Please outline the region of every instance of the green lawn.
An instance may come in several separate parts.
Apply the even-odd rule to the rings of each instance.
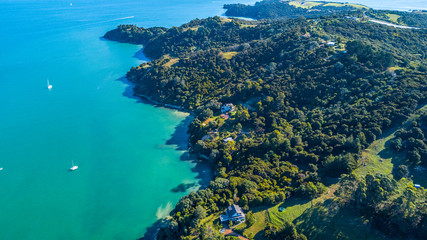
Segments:
[[[255,222],[252,226],[248,227],[246,223],[246,222],[238,226],[234,229],[237,232],[242,233],[242,235],[248,238],[253,238],[257,240],[261,240],[265,238],[262,230],[265,228],[267,221],[267,211],[265,207],[261,207],[259,208],[255,208],[251,209],[253,212],[255,220]]]
[[[286,201],[282,204],[279,204],[273,207],[268,210],[269,218],[274,225],[280,226],[284,224],[284,222],[291,222],[293,221],[300,216],[301,216],[304,211],[311,207],[311,202],[309,201],[297,199],[292,199],[288,201]],[[285,210],[283,212],[279,212],[278,208],[280,207],[285,207]]]
[[[313,2],[297,1],[291,1],[293,2],[289,2],[289,5],[291,5],[296,7],[305,8],[307,9],[320,5],[324,4],[320,2]]]

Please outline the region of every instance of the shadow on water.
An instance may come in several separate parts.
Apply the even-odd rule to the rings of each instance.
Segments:
[[[158,231],[161,227],[166,225],[166,220],[161,219],[157,221],[148,228],[146,230],[145,234],[140,238],[137,240],[154,240],[156,237]]]
[[[139,60],[146,62],[151,61],[151,59],[150,59],[144,55],[143,50],[145,48],[142,48],[136,52],[133,57],[138,59]]]
[[[176,149],[180,151],[184,151],[180,158],[183,161],[188,161],[194,164],[192,171],[198,174],[196,177],[198,180],[199,185],[203,188],[207,187],[209,183],[212,178],[212,165],[211,163],[199,160],[195,154],[190,154],[188,151],[188,143],[189,135],[187,131],[189,125],[193,119],[193,115],[189,115],[176,127],[174,132],[171,137],[165,144],[170,145],[176,146]],[[186,189],[187,190],[193,187],[193,186],[187,184]],[[182,189],[182,186],[180,187],[181,184],[176,187]]]
[[[181,161],[188,161],[194,164],[192,171],[198,174],[196,177],[198,180],[199,185],[203,188],[207,186],[213,175],[212,170],[212,164],[199,160],[195,154],[190,154],[188,151],[188,141],[189,135],[187,131],[189,125],[193,119],[193,116],[190,114],[178,125],[175,128],[174,132],[171,136],[169,140],[166,141],[166,145],[175,146],[176,150],[183,152],[180,158]],[[163,104],[159,104],[148,99],[138,96],[134,95],[134,84],[127,79],[126,77],[122,77],[117,80],[122,82],[128,85],[125,90],[123,94],[124,96],[129,98],[134,99],[138,102],[152,105],[156,107],[164,108]],[[188,186],[187,190],[192,187],[193,186]],[[176,188],[183,188],[178,185]]]
[[[169,140],[166,141],[166,145],[170,146],[174,146],[177,151],[182,151],[182,155],[180,156],[180,160],[190,162],[194,164],[194,167],[190,170],[198,175],[196,177],[196,182],[190,183],[181,183],[171,189],[171,192],[180,193],[197,190],[199,186],[202,188],[206,188],[213,176],[212,163],[202,161],[197,159],[197,155],[188,153],[188,143],[189,135],[187,131],[189,125],[193,119],[193,117],[190,113],[179,125],[176,126],[174,131]],[[126,84],[127,86],[123,94],[123,96],[133,99],[139,103],[149,104],[155,107],[159,107],[164,108],[164,106],[147,98],[134,95],[134,90],[135,84],[131,82],[125,77],[122,77],[116,80]],[[145,233],[141,240],[150,240],[154,239],[158,229],[166,224],[166,220],[160,219],[151,226],[147,228]],[[135,57],[141,60],[149,61],[149,59],[143,56],[142,49],[135,54]]]

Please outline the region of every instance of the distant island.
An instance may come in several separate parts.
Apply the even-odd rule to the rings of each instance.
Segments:
[[[301,17],[310,18],[317,18],[325,16],[345,16],[352,15],[352,17],[368,17],[389,22],[393,24],[399,24],[405,26],[409,26],[421,28],[427,28],[427,10],[415,10],[411,12],[396,11],[390,10],[375,10],[363,5],[358,4],[315,1],[292,1],[270,0],[264,0],[255,4],[254,6],[241,4],[227,4],[223,6],[227,10],[225,15],[232,17],[243,17],[257,19],[285,19]]]
[[[121,25],[105,34],[105,39],[144,45],[143,53],[153,60],[132,68],[126,76],[135,86],[135,94],[148,97],[154,101],[190,111],[195,115],[188,129],[190,136],[190,151],[199,155],[201,160],[212,163],[215,175],[208,187],[181,198],[157,235],[157,239],[300,239],[427,239],[427,87],[427,32],[425,22],[416,20],[426,18],[424,13],[373,10],[361,5],[320,2],[280,1],[263,1],[251,6],[239,4],[225,5],[227,15],[258,19],[254,21],[216,17],[193,20],[179,27],[165,28],[161,27],[145,28],[129,25]],[[404,29],[382,25],[368,21],[372,17],[422,29]],[[173,191],[181,191],[187,186],[181,186]]]

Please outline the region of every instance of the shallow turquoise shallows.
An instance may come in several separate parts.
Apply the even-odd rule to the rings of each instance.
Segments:
[[[222,5],[226,3],[253,3],[253,0],[227,0],[223,1],[199,0],[0,0],[0,168],[4,168],[0,173],[0,240],[24,239],[29,240],[40,240],[135,239],[142,236],[157,219],[166,215],[180,197],[190,192],[173,193],[171,189],[182,183],[198,182],[198,173],[191,171],[194,166],[191,162],[181,160],[184,153],[169,143],[177,127],[187,118],[185,114],[141,103],[137,99],[129,97],[129,86],[119,79],[132,67],[144,61],[142,54],[136,54],[142,46],[109,42],[100,38],[104,33],[120,24],[131,23],[146,27],[157,26],[178,26],[196,17],[200,18],[223,14]],[[75,172],[69,172],[73,160],[79,167]],[[47,90],[47,78],[53,86],[51,90]]]
[[[47,0],[18,0],[12,1],[0,0],[0,151],[0,167],[4,168],[0,173],[0,240],[29,239],[137,239],[160,217],[165,216],[178,199],[189,192],[173,193],[171,189],[182,183],[198,182],[197,173],[192,171],[193,164],[180,159],[184,153],[167,143],[184,119],[185,114],[141,103],[126,96],[128,85],[119,80],[131,67],[141,63],[143,59],[134,57],[141,46],[104,41],[100,38],[107,31],[114,28],[119,24],[132,23],[142,26],[167,26],[180,25],[192,19],[223,14],[222,1],[176,0],[171,1],[159,0],[130,1],[126,0],[75,0],[69,1]],[[79,167],[77,171],[69,172],[73,160]],[[47,78],[53,86],[50,92],[47,88]]]

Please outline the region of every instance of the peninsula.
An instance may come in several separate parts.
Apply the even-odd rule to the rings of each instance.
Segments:
[[[126,75],[127,79],[135,84],[135,94],[147,96],[154,101],[192,111],[195,116],[189,127],[191,151],[214,166],[215,176],[207,187],[182,198],[171,213],[166,225],[157,233],[157,239],[235,239],[239,234],[241,239],[381,239],[404,238],[427,239],[427,171],[427,58],[427,31],[418,23],[419,29],[404,29],[374,23],[365,18],[365,14],[395,18],[360,5],[319,2],[275,1],[264,1],[251,6],[239,4],[225,6],[228,15],[248,17],[258,19],[253,21],[216,17],[197,19],[178,27],[166,28],[160,27],[146,28],[129,25],[121,25],[105,34],[105,39],[144,45],[143,53],[153,60],[134,67]],[[410,19],[419,19],[418,13],[401,13],[399,24],[410,25]]]

